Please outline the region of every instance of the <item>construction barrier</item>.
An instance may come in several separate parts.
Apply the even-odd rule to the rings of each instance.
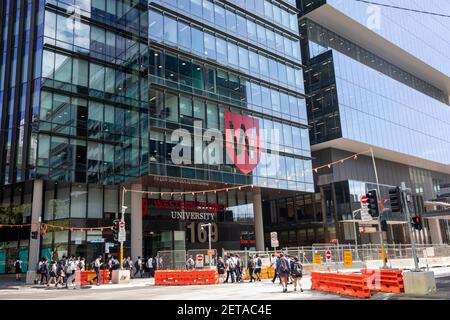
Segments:
[[[219,278],[217,270],[159,270],[155,272],[155,286],[174,286],[197,285],[209,285],[218,284]]]
[[[273,279],[274,275],[275,275],[275,271],[273,267],[263,267],[261,270],[261,279]],[[250,279],[249,273],[248,269],[246,269],[245,274],[245,278],[246,280]]]
[[[349,274],[329,273],[311,272],[311,280],[312,284],[311,289],[314,290],[323,291],[333,293],[360,298],[371,298],[371,293],[367,285],[367,276],[362,274]]]
[[[402,270],[375,270],[361,269],[361,273],[367,277],[367,283],[370,290],[391,293],[404,293],[404,287]]]
[[[84,286],[95,284],[97,284],[97,280],[93,281],[93,280],[96,276],[96,272],[94,271],[76,271],[76,280],[75,280],[77,285]],[[100,273],[100,283],[103,284],[109,284],[110,282],[110,271],[108,270],[101,270]]]

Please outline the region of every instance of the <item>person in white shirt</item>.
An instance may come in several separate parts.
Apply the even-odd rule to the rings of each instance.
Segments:
[[[102,256],[100,256],[95,260],[94,265],[94,269],[96,273],[96,277],[92,281],[97,280],[97,286],[100,286],[101,279],[100,272],[102,264]]]

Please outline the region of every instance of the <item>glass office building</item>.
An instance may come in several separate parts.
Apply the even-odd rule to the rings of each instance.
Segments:
[[[207,248],[201,221],[177,217],[169,207],[158,206],[161,202],[191,204],[195,212],[202,203],[213,209],[213,246],[217,249],[238,249],[268,246],[268,222],[261,217],[280,214],[276,199],[302,196],[314,191],[297,9],[293,0],[237,1],[181,0],[150,1],[138,0],[5,0],[0,5],[0,53],[1,157],[0,162],[1,208],[0,225],[34,224],[24,228],[0,228],[0,273],[11,272],[11,263],[19,256],[33,267],[39,254],[50,258],[70,254],[81,255],[90,259],[104,251],[105,242],[112,242],[112,231],[71,231],[70,228],[89,228],[112,225],[114,219],[120,218],[122,186],[146,193],[125,193],[127,231],[126,254],[134,257],[154,255],[162,250]],[[260,131],[259,162],[249,173],[232,162],[176,163],[171,153],[180,141],[172,139],[177,131],[203,137],[213,128],[225,136],[225,131],[240,123],[225,123],[229,115],[252,122]],[[40,221],[63,227],[64,231],[52,229],[37,239],[30,239],[30,233]],[[209,192],[179,196],[171,193],[218,189],[243,185],[254,185],[241,191]],[[192,148],[192,155],[209,144],[205,140]],[[222,157],[229,160],[230,156],[224,148]],[[110,252],[117,253],[117,244]],[[276,140],[270,135],[276,131]]]
[[[325,0],[304,0],[297,3],[302,12],[300,23],[303,61],[306,66],[304,72],[311,143],[315,167],[350,156],[355,153],[365,152],[353,161],[319,171],[315,175],[317,206],[324,211],[322,224],[329,230],[329,238],[338,238],[342,242],[354,243],[356,239],[363,243],[378,242],[378,234],[354,233],[353,223],[345,223],[353,218],[352,212],[360,208],[360,199],[368,190],[377,188],[373,164],[368,150],[373,149],[377,166],[384,211],[383,217],[389,224],[384,239],[390,243],[408,242],[405,217],[391,214],[388,199],[388,188],[404,183],[414,194],[422,196],[426,200],[436,199],[439,193],[439,187],[450,179],[449,165],[450,161],[449,146],[450,115],[449,100],[450,93],[449,56],[450,43],[441,36],[450,32],[450,24],[444,18],[392,8],[353,1]],[[438,220],[426,219],[424,232],[416,232],[417,239],[423,243],[442,243],[441,231],[436,226]],[[450,5],[440,1],[429,1],[426,5],[419,1],[396,1],[396,5],[408,8],[423,9],[429,12],[440,12],[450,9]],[[392,5],[391,1],[381,1],[382,4]]]

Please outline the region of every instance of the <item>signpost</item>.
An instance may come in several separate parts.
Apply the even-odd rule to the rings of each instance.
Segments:
[[[313,259],[314,264],[321,265],[322,265],[322,256],[319,254],[315,254],[314,257],[314,261]]]
[[[196,268],[203,268],[204,266],[204,255],[200,254],[197,254],[196,257]]]
[[[353,255],[351,251],[344,251],[344,258],[343,256],[344,262],[344,267],[352,267],[353,263]]]
[[[330,250],[327,250],[326,253],[326,262],[329,263],[332,261],[332,254]]]
[[[122,245],[126,240],[126,236],[125,221],[120,221],[119,226],[119,231],[118,240]]]
[[[279,247],[279,244],[277,232],[271,232],[270,237],[271,235],[271,247],[273,247],[275,249]]]

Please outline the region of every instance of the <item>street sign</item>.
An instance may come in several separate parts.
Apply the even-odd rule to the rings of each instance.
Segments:
[[[315,254],[314,256],[313,263],[319,265],[323,264],[322,263],[322,256],[319,254]]]
[[[361,227],[360,225],[359,230],[360,231],[358,232],[367,234],[370,233],[376,233],[377,231],[376,227],[367,227],[365,226]]]
[[[344,251],[344,267],[352,267],[353,263],[353,255],[351,251]]]
[[[271,241],[271,247],[275,248],[279,247],[279,244],[277,232],[272,232],[270,233]]]
[[[368,197],[364,195],[364,196],[361,197],[361,204],[364,205],[368,205]]]
[[[118,237],[118,241],[121,242],[125,242],[126,240],[126,233],[125,229],[120,229],[119,232]]]
[[[211,250],[208,250],[208,255],[215,255],[216,251],[215,253],[215,249]]]
[[[331,255],[331,251],[329,250],[328,250],[326,252],[326,261],[327,263],[331,262],[331,257],[332,259]]]
[[[204,256],[201,254],[197,254],[196,257],[196,267],[199,268],[203,268],[204,266]]]

